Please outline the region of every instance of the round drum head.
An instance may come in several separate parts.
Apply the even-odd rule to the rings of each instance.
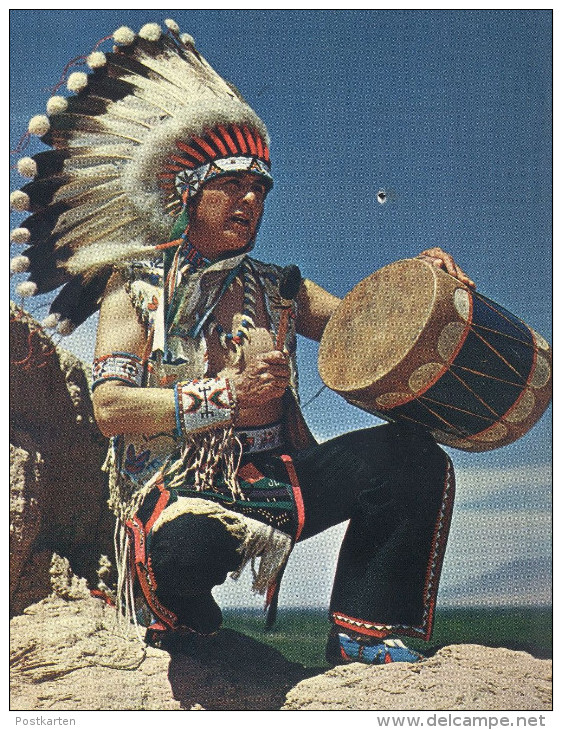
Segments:
[[[550,402],[552,387],[551,351],[547,342],[507,310],[478,292],[469,289],[452,276],[420,259],[408,259],[385,267],[360,282],[344,299],[326,326],[320,346],[319,370],[324,383],[354,405],[379,417],[412,427],[428,429],[440,443],[469,451],[486,451],[511,443],[526,433],[538,420]]]
[[[349,392],[366,388],[396,368],[413,347],[424,329],[435,306],[436,286],[435,268],[420,261],[410,259],[397,262],[378,271],[363,280],[348,293],[326,326],[319,350],[319,370],[323,381],[331,389],[342,392]]]

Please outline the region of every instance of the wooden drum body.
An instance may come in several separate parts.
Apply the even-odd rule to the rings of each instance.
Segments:
[[[386,420],[420,425],[430,430],[440,443],[469,451],[486,451],[511,443],[526,433],[538,420],[550,402],[552,391],[552,363],[550,346],[542,337],[499,305],[465,286],[452,276],[420,259],[407,259],[387,266],[361,281],[345,298],[329,321],[322,338],[319,354],[319,372],[324,383],[351,403]]]

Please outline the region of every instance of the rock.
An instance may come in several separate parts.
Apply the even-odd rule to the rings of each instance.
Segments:
[[[173,698],[167,677],[169,658],[165,652],[145,647],[137,640],[119,630],[115,622],[115,610],[100,600],[88,597],[69,602],[54,594],[25,610],[23,615],[13,618],[11,624],[11,710],[151,710],[180,709],[180,704]]]
[[[257,710],[467,710],[532,711],[552,709],[551,661],[535,659],[527,653],[472,645],[449,645],[419,664],[395,664],[373,667],[356,663],[335,668],[319,675],[285,659],[277,650],[226,628],[213,637],[184,636],[167,643],[166,651],[145,646],[133,632],[117,622],[115,608],[91,596],[84,581],[73,575],[66,560],[55,557],[51,570],[54,592],[11,620],[11,710]]]
[[[82,583],[74,581],[69,572],[65,580],[65,563],[56,562],[56,585],[67,595],[69,585],[73,587],[73,601],[54,593],[11,620],[11,710],[273,710],[281,707],[288,689],[307,674],[302,666],[288,662],[279,652],[234,631],[224,630],[214,637],[178,642],[167,651],[144,646],[132,632],[117,624],[115,609],[79,590]]]
[[[47,595],[49,591],[48,572],[39,568],[47,568],[50,561],[50,552],[45,553],[37,566],[37,555],[32,555],[35,542],[41,530],[41,504],[47,501],[41,476],[42,458],[38,452],[21,448],[10,444],[10,596],[12,600],[12,610],[18,611],[23,607]],[[30,581],[30,575],[35,575],[38,580]],[[30,574],[31,563],[33,568]]]
[[[108,441],[99,431],[94,421],[86,369],[76,357],[55,346],[51,339],[28,313],[11,303],[10,318],[10,440],[11,444],[10,497],[11,538],[10,545],[10,595],[12,612],[17,613],[31,603],[47,596],[50,591],[48,570],[52,552],[68,557],[74,571],[96,585],[98,562],[102,554],[112,554],[113,518],[107,506],[108,490],[106,478],[101,469],[107,450]]]
[[[304,680],[289,692],[282,710],[434,710],[505,710],[552,710],[552,661],[536,659],[527,653],[500,648],[491,648],[475,645],[451,645],[443,648],[432,657],[418,664],[394,664],[371,667],[357,663],[336,667],[323,674]]]

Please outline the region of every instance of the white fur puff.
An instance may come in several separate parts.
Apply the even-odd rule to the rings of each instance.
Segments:
[[[67,336],[71,334],[77,327],[68,319],[64,319],[57,325],[57,332],[63,336]]]
[[[34,178],[37,174],[37,165],[34,159],[30,157],[25,157],[20,159],[17,163],[17,168],[19,173],[23,176],[29,178]]]
[[[23,298],[31,297],[34,296],[37,291],[37,284],[31,281],[26,281],[18,284],[16,288],[16,292]]]
[[[30,210],[30,200],[27,194],[20,190],[16,190],[10,194],[10,205],[12,209],[18,211],[22,212]]]
[[[180,31],[180,29],[178,23],[172,19],[166,19],[165,22],[166,27],[173,33],[179,35]]]
[[[191,46],[195,47],[195,41],[193,37],[189,34],[188,33],[184,33],[182,34],[181,35],[181,40],[183,44],[187,46]]]
[[[73,72],[68,78],[67,83],[67,87],[70,92],[78,93],[86,88],[88,83],[88,77],[86,73],[82,72]]]
[[[17,256],[12,258],[10,262],[10,271],[12,274],[23,273],[27,271],[29,267],[30,261],[29,257],[23,256]]]
[[[47,102],[46,108],[48,115],[54,115],[59,114],[65,112],[68,107],[68,102],[66,98],[62,96],[52,96]]]
[[[53,329],[57,327],[60,318],[60,314],[56,313],[50,313],[42,322],[42,326],[46,329]]]
[[[36,115],[30,119],[28,126],[29,133],[33,135],[42,136],[48,132],[50,128],[50,123],[46,115]]]
[[[139,36],[145,40],[154,42],[159,40],[162,34],[162,30],[160,26],[156,23],[148,23],[141,28],[139,32]]]
[[[97,51],[92,53],[88,56],[86,61],[88,66],[92,69],[103,68],[101,67],[105,66],[107,61],[106,56],[103,52]]]
[[[113,35],[113,39],[117,44],[125,46],[131,45],[135,41],[136,35],[133,30],[126,26],[122,26],[115,31]]]
[[[30,239],[30,231],[26,228],[20,227],[12,230],[10,234],[10,239],[11,243],[18,244],[27,244]]]

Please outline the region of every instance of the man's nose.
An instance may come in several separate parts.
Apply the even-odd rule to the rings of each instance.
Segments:
[[[244,192],[243,191],[242,199],[244,202],[253,203],[257,201],[257,195],[256,191],[252,189],[249,189]]]

